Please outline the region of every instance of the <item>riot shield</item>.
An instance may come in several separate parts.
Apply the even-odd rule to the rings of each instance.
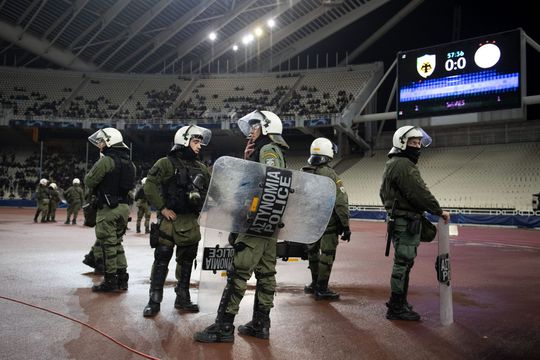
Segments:
[[[206,199],[199,218],[199,224],[204,227],[216,229],[226,232],[244,233],[262,236],[276,236],[280,239],[307,244],[317,241],[324,233],[334,207],[336,189],[335,184],[330,178],[303,172],[272,167],[258,163],[225,156],[220,158],[214,163],[211,181]]]
[[[228,243],[228,232],[207,228],[201,228],[202,232],[202,242],[204,245],[202,249],[201,256],[198,260],[199,267],[199,285],[197,302],[202,313],[216,313],[222,293],[226,283],[227,275],[226,271],[228,267],[232,265],[233,260],[234,250]]]
[[[60,200],[63,204],[67,204],[67,202],[65,198],[64,191],[62,188],[58,188],[58,192]]]

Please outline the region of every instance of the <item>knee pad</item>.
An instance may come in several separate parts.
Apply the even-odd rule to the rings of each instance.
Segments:
[[[156,262],[165,262],[168,264],[173,254],[173,247],[171,247],[163,245],[160,245],[155,248],[154,255],[154,257]]]
[[[409,259],[402,257],[396,257],[395,262],[396,265],[402,266],[407,268],[408,269],[412,268],[412,267],[414,264],[414,259]]]
[[[184,261],[189,261],[191,262],[196,258],[198,249],[198,243],[192,245],[190,245],[186,247],[184,254]]]

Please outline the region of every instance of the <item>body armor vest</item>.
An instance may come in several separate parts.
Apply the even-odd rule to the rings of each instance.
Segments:
[[[106,174],[102,181],[97,187],[98,194],[102,203],[107,204],[111,201],[104,198],[106,196],[116,197],[118,203],[127,203],[127,194],[133,187],[135,179],[135,170],[127,154],[123,152],[112,149],[108,149],[103,152],[106,156],[113,158],[115,165],[113,171]]]
[[[174,166],[174,175],[166,182],[162,188],[162,195],[165,200],[166,205],[165,206],[178,214],[187,213],[197,213],[201,210],[200,206],[190,203],[188,199],[188,194],[196,188],[193,185],[193,179],[199,174],[203,174],[203,172],[196,161],[186,161],[174,156],[168,156],[168,158]]]

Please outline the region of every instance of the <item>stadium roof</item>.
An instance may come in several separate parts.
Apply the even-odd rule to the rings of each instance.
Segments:
[[[306,56],[311,56],[311,65],[315,64],[315,56],[320,54],[323,67],[325,53],[330,53],[330,67],[335,64],[383,61],[388,65],[398,51],[434,45],[440,43],[522,27],[531,37],[539,41],[540,32],[532,13],[518,3],[513,7],[505,0],[454,0],[448,1],[428,0],[79,0],[0,0],[0,64],[9,66],[71,69],[75,70],[129,73],[180,73],[180,67],[186,73],[191,69],[215,72],[219,61],[224,72],[226,62],[235,63],[239,71],[266,71],[292,59],[296,68],[296,57],[302,58],[302,67],[306,66]],[[263,34],[246,47],[241,40],[258,27]],[[271,19],[277,24],[271,31],[266,23]],[[216,39],[212,42],[208,36],[215,31]],[[236,53],[232,50],[235,43],[240,48]],[[335,59],[334,52],[339,52],[339,60]]]
[[[369,16],[376,9],[386,4],[388,0],[138,0],[5,0],[0,2],[0,52],[11,58],[16,57],[17,66],[31,66],[33,62],[51,63],[63,68],[86,71],[135,72],[139,73],[172,72],[172,67],[190,63],[203,68],[219,59],[223,62],[234,57],[233,45],[238,45],[240,52],[235,60],[241,68],[245,61],[257,58],[257,70],[267,70],[278,61],[294,57],[359,19]],[[254,31],[258,26],[262,29],[262,35],[253,38],[253,43],[244,50],[243,37]],[[267,24],[271,18],[277,25],[271,31]],[[411,10],[423,1],[417,0],[410,5]],[[216,35],[215,41],[211,41],[208,36],[213,31]]]

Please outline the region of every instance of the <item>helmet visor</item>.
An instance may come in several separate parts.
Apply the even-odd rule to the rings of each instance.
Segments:
[[[186,142],[189,147],[189,141],[193,138],[197,138],[201,140],[201,145],[205,146],[209,144],[211,137],[212,134],[210,130],[196,125],[190,125],[182,136],[186,139]]]
[[[422,137],[421,142],[422,147],[427,147],[432,143],[432,139],[422,128],[418,128],[418,130],[422,133]]]
[[[237,121],[237,124],[239,128],[246,137],[248,137],[252,128],[253,127],[260,126],[261,121],[263,120],[264,116],[260,111],[256,110],[244,116]]]
[[[105,133],[101,128],[94,133],[88,137],[88,141],[95,146],[98,147],[101,142],[105,142],[105,139],[107,139],[107,135]]]
[[[418,127],[413,127],[403,134],[401,138],[407,139],[412,138],[421,138],[421,146],[423,147],[427,147],[432,143],[432,139],[422,128]]]
[[[205,128],[194,125],[187,131],[192,134],[190,138],[190,139],[194,137],[201,139],[201,145],[206,146],[208,145],[211,139],[212,134],[210,130]]]

